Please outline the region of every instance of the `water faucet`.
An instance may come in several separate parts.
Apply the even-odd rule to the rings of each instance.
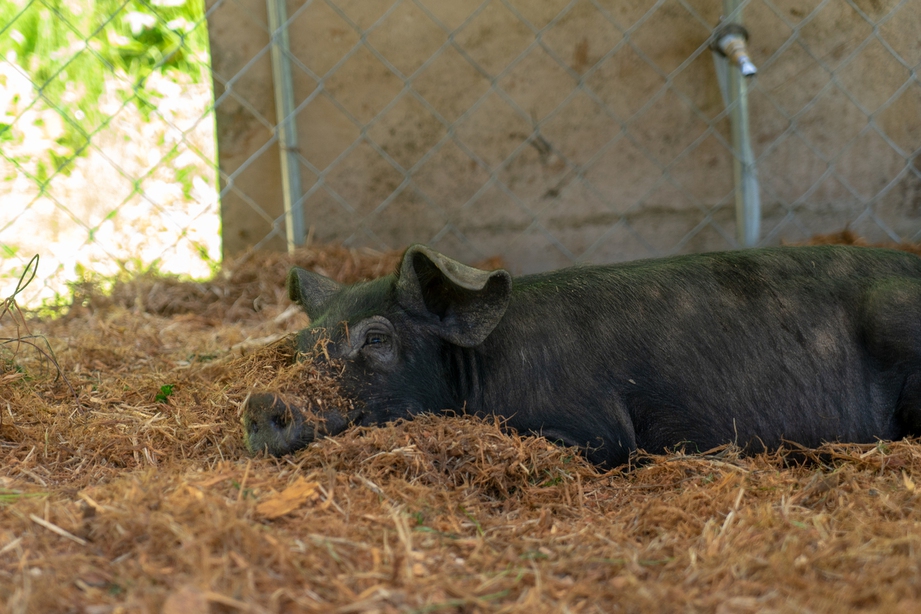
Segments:
[[[751,61],[747,48],[747,43],[749,36],[747,31],[742,25],[733,23],[719,25],[714,31],[712,39],[711,48],[727,58],[740,69],[742,75],[748,77],[756,73],[757,69]]]

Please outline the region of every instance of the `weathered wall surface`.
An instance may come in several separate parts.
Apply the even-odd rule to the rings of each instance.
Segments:
[[[520,273],[565,265],[576,259],[595,262],[734,247],[734,207],[729,126],[707,43],[722,4],[705,0],[642,2],[638,0],[518,0],[288,1],[305,217],[314,239],[388,248],[421,241],[465,260],[500,254]],[[921,142],[921,86],[912,70],[921,60],[921,3],[890,0],[856,0],[857,10],[842,0],[802,2],[752,0],[743,13],[759,74],[751,84],[752,129],[762,191],[764,244],[850,227],[871,239],[916,238],[921,229],[921,166],[916,155]],[[275,120],[264,0],[214,1],[209,14],[222,174],[234,183],[223,197],[224,252],[237,253],[255,244],[283,248],[282,200],[277,147],[271,142]]]

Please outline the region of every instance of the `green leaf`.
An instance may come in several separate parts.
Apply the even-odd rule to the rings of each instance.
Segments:
[[[173,394],[175,386],[174,384],[166,384],[161,386],[158,392],[155,397],[155,401],[159,403],[167,403],[169,396]]]

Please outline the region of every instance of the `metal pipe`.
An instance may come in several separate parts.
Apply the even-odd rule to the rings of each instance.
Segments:
[[[719,25],[713,34],[711,47],[713,51],[717,74],[725,104],[730,113],[736,212],[736,233],[739,244],[745,247],[751,247],[757,244],[760,236],[760,220],[761,216],[760,193],[751,141],[747,88],[747,78],[755,74],[757,69],[749,58],[746,46],[748,32],[738,22]],[[740,22],[741,18],[740,0],[724,0],[725,15]]]
[[[302,195],[300,171],[297,155],[298,148],[297,131],[294,114],[294,90],[291,70],[289,41],[287,25],[286,0],[266,0],[269,26],[271,34],[271,57],[276,117],[276,132],[279,145],[285,217],[287,248],[291,254],[296,247],[304,244],[306,234],[304,224],[303,208],[299,201]]]

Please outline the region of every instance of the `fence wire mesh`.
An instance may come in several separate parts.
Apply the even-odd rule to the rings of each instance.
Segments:
[[[921,47],[918,43],[919,4],[907,1],[883,3],[834,2],[825,0],[809,12],[791,7],[786,14],[775,5],[765,2],[790,34],[763,62],[765,78],[760,80],[756,89],[786,126],[777,138],[762,146],[758,156],[763,170],[765,195],[783,206],[783,217],[765,236],[768,241],[782,233],[786,225],[794,225],[806,233],[817,231],[803,217],[804,204],[817,200],[832,209],[849,211],[845,223],[867,234],[894,241],[918,241],[921,211],[918,154],[921,143],[921,99],[917,71],[921,58]],[[793,95],[783,96],[783,90],[791,86],[787,65],[806,64],[801,70],[815,72],[814,79],[795,79],[805,85]],[[807,177],[803,190],[791,190],[785,174],[793,159]],[[834,13],[824,30],[818,24],[818,16]],[[851,25],[846,30],[833,27],[843,22]],[[844,36],[852,31],[859,36]]]
[[[723,7],[705,0],[291,0],[286,4],[294,109],[301,191],[290,198],[303,213],[310,239],[389,249],[420,241],[467,261],[500,254],[519,273],[564,265],[736,247],[730,117],[719,91],[709,44]],[[210,0],[195,13],[187,2],[132,0],[95,13],[88,26],[69,25],[68,46],[56,56],[47,77],[23,60],[23,50],[5,44],[4,78],[21,89],[0,97],[4,189],[0,233],[7,260],[24,262],[56,233],[79,247],[58,264],[62,277],[74,266],[142,266],[153,259],[216,262],[219,200],[225,255],[255,248],[285,248],[285,228],[271,62],[272,34],[264,0]],[[908,0],[751,0],[740,3],[758,75],[747,84],[762,209],[761,244],[795,241],[848,227],[871,240],[921,240],[921,84],[916,71],[921,61],[921,4]],[[91,58],[107,75],[95,124],[86,124],[68,104],[67,67],[78,58]],[[104,51],[120,36],[145,48],[153,31],[173,33],[154,58],[127,70]],[[15,40],[23,14],[46,11],[65,21],[68,14],[51,1],[21,1],[0,36]],[[207,45],[192,44],[207,25],[210,32],[213,104],[201,73],[208,69]],[[132,218],[133,203],[147,204],[159,222]],[[188,65],[181,79],[168,69],[177,48]],[[211,112],[215,114],[221,165],[215,167]],[[175,10],[195,14],[177,28]],[[57,121],[76,145],[54,132]],[[164,241],[143,251],[153,234]]]
[[[10,0],[0,5],[0,204],[0,289],[6,297],[34,253],[41,257],[37,278],[18,300],[26,304],[67,295],[70,284],[153,268],[207,277],[221,257],[210,63],[203,6],[200,2],[119,0]]]
[[[698,0],[566,0],[542,2],[515,0],[361,2],[361,0],[288,2],[289,56],[294,73],[302,193],[293,196],[315,238],[384,248],[421,240],[467,260],[501,253],[516,269],[527,271],[585,261],[604,261],[737,246],[734,229],[732,159],[727,110],[719,93],[709,43],[722,6]],[[750,0],[741,4],[759,74],[749,85],[752,131],[763,206],[761,244],[800,240],[847,226],[873,240],[916,240],[921,230],[917,153],[921,138],[918,29],[921,7],[912,2]],[[224,208],[247,220],[236,237],[231,216],[225,216],[225,239],[232,250],[255,243],[281,245],[285,230],[279,195],[260,200],[261,179],[249,169],[274,136],[266,134],[238,164],[227,159],[239,201],[225,200]],[[209,11],[215,21],[224,18],[262,30],[262,43],[216,69],[216,78],[242,106],[235,118],[274,127],[274,109],[253,99],[242,73],[258,70],[260,55],[267,58],[270,33],[261,2],[217,0]]]

